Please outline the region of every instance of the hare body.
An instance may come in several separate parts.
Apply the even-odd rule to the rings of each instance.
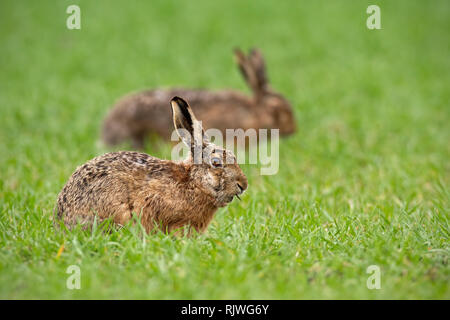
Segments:
[[[104,121],[102,131],[102,140],[109,145],[114,145],[130,140],[135,148],[141,148],[149,135],[154,134],[170,140],[171,134],[170,117],[165,111],[168,99],[174,96],[184,96],[189,102],[198,119],[201,120],[205,129],[214,128],[221,130],[224,137],[227,129],[256,129],[259,133],[259,129],[279,129],[281,135],[288,135],[293,133],[296,129],[294,116],[290,104],[284,97],[270,89],[266,78],[264,62],[259,51],[252,51],[247,58],[241,51],[236,51],[236,58],[243,75],[253,92],[252,96],[245,95],[237,91],[229,90],[214,91],[198,89],[161,89],[149,90],[129,95],[121,99],[109,113]]]
[[[115,223],[123,225],[129,221],[134,213],[142,216],[142,224],[149,231],[153,228],[153,222],[160,224],[170,232],[173,229],[189,223],[199,231],[203,231],[210,221],[218,206],[213,198],[208,196],[189,184],[191,166],[186,163],[177,164],[170,161],[155,158],[143,153],[129,152],[117,152],[106,154],[93,159],[77,169],[64,187],[58,200],[58,214],[70,228],[78,223],[89,225],[97,214],[98,221],[111,217]],[[185,182],[185,188],[179,188],[179,184]]]
[[[116,223],[122,225],[128,222],[134,214],[140,217],[142,224],[149,233],[157,224],[165,231],[169,232],[187,225],[200,233],[205,230],[217,209],[226,205],[247,188],[247,180],[230,151],[221,149],[213,145],[204,136],[203,147],[211,149],[211,153],[201,164],[194,163],[192,155],[186,160],[179,162],[163,160],[139,152],[113,152],[95,158],[78,168],[73,174],[58,196],[57,207],[58,217],[70,228],[79,223],[89,227],[96,216],[99,221],[110,218]],[[188,106],[183,104],[183,100],[176,98],[171,107],[180,109],[174,111],[174,120],[177,130],[185,129],[193,134],[193,123],[197,122]],[[232,163],[227,163],[222,159],[226,156],[232,159]],[[183,117],[193,117],[187,120]],[[193,148],[192,143],[186,143]],[[184,136],[180,135],[185,142]]]
[[[177,89],[170,90],[156,89],[126,96],[118,102],[115,108],[111,110],[104,123],[103,132],[103,141],[109,145],[114,145],[129,140],[138,148],[142,147],[146,138],[151,134],[155,134],[169,141],[172,133],[171,119],[167,112],[167,101],[174,96],[183,96],[189,101],[194,112],[205,128],[217,128],[225,134],[226,128],[241,128],[245,130],[258,127],[266,128],[270,127],[270,119],[259,119],[260,115],[257,108],[250,98],[236,92],[228,91],[217,91]]]

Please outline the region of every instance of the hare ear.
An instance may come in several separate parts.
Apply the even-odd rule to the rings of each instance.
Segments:
[[[266,74],[265,62],[260,50],[252,48],[250,52],[249,57],[250,64],[251,64],[254,71],[257,79],[258,87],[262,90],[266,90],[268,86],[268,82]]]
[[[234,51],[234,55],[239,68],[245,80],[250,88],[254,93],[258,93],[260,90],[256,73],[250,61],[240,49],[235,49]]]
[[[195,151],[192,149],[197,146],[201,146],[208,142],[208,139],[205,134],[201,124],[196,118],[190,107],[186,101],[179,97],[176,96],[171,99],[171,103],[173,118],[173,123],[178,135],[187,146],[191,148],[191,151]]]

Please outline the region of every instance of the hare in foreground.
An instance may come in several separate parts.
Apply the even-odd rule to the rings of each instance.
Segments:
[[[143,153],[133,152],[112,152],[95,158],[77,168],[58,196],[57,207],[58,218],[62,219],[67,227],[71,228],[78,223],[89,226],[97,215],[98,222],[111,217],[115,224],[123,225],[131,219],[134,212],[148,233],[158,224],[166,233],[186,226],[202,233],[207,227],[217,209],[225,206],[247,189],[247,179],[237,163],[232,152],[218,147],[209,141],[187,102],[177,96],[171,100],[173,123],[179,136],[190,148],[189,158],[179,162],[158,159]],[[194,152],[198,151],[203,152],[203,160],[194,162]],[[200,139],[190,139],[195,133],[201,132]]]
[[[130,140],[135,148],[142,148],[146,137],[150,134],[155,134],[169,140],[171,135],[170,124],[171,120],[165,111],[167,101],[174,96],[183,96],[188,100],[199,120],[201,120],[205,129],[216,128],[222,131],[224,138],[226,129],[236,129],[241,128],[245,130],[250,128],[259,129],[280,129],[280,135],[288,135],[295,132],[296,126],[294,117],[290,103],[280,94],[275,92],[270,88],[267,78],[264,60],[259,50],[252,50],[248,56],[239,50],[235,50],[235,57],[242,74],[254,94],[250,97],[239,92],[231,90],[213,91],[197,89],[159,89],[144,91],[126,96],[120,100],[105,118],[102,130],[102,139],[108,145],[114,145]]]

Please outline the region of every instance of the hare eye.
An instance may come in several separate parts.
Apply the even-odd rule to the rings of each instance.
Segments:
[[[213,157],[211,160],[211,164],[215,167],[220,167],[222,166],[222,162],[220,158],[218,157]]]

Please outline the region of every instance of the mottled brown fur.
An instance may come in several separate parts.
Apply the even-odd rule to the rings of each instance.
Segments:
[[[155,134],[169,140],[172,132],[170,117],[167,112],[167,101],[174,96],[181,96],[188,100],[194,112],[202,122],[205,129],[214,128],[221,130],[225,139],[225,129],[280,129],[280,135],[288,135],[294,133],[296,129],[294,116],[289,102],[281,95],[271,90],[268,83],[263,58],[259,51],[253,49],[247,57],[240,51],[236,49],[235,54],[238,65],[246,81],[253,92],[253,96],[248,96],[236,91],[229,90],[215,91],[196,89],[156,89],[137,93],[126,96],[118,102],[105,118],[102,130],[102,140],[109,145],[115,145],[130,140],[135,148],[141,148],[146,137],[151,134]]]
[[[108,153],[93,159],[77,168],[58,196],[57,207],[58,217],[70,228],[79,223],[88,226],[93,223],[95,216],[100,221],[111,217],[116,224],[123,225],[132,219],[133,214],[137,214],[146,230],[151,231],[156,224],[168,233],[185,226],[193,227],[197,232],[202,232],[206,229],[218,207],[224,207],[247,188],[247,180],[230,151],[219,148],[208,141],[207,137],[203,137],[202,148],[212,150],[211,155],[199,164],[194,164],[192,154],[186,160],[179,162],[158,159],[143,153],[125,151]],[[177,130],[185,129],[192,134],[197,121],[186,102],[179,98],[173,98],[172,103],[173,115]],[[217,161],[218,157],[223,161],[219,167],[212,165],[213,159]],[[226,155],[234,161],[228,163],[224,161]],[[181,118],[185,121],[176,121]],[[184,114],[179,110],[184,110]]]

